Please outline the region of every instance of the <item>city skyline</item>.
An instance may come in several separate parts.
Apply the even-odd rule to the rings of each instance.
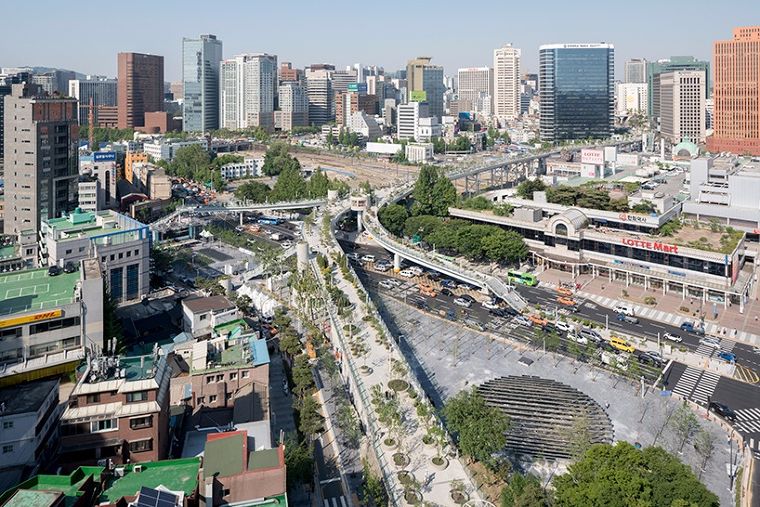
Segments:
[[[437,10],[431,10],[422,5],[403,6],[400,2],[390,1],[391,8],[375,13],[374,24],[384,30],[372,31],[352,17],[352,4],[345,3],[346,9],[331,9],[327,19],[320,6],[293,2],[289,5],[238,5],[235,1],[229,4],[236,16],[201,16],[178,23],[165,23],[177,14],[177,5],[151,4],[138,0],[134,9],[118,12],[120,23],[97,23],[87,27],[90,35],[73,38],[69,44],[50,46],[29,41],[23,19],[35,16],[36,29],[42,32],[53,31],[70,16],[73,22],[82,15],[78,9],[60,11],[54,19],[36,17],[39,9],[29,5],[20,5],[7,14],[6,34],[7,40],[26,39],[28,44],[0,46],[0,67],[37,66],[64,68],[87,74],[116,76],[116,53],[121,52],[140,52],[164,56],[166,81],[181,81],[182,39],[210,32],[224,41],[224,57],[250,52],[267,52],[302,68],[312,63],[333,63],[339,68],[356,63],[379,65],[390,71],[403,69],[409,59],[422,55],[432,56],[435,64],[444,66],[445,75],[454,76],[458,68],[491,65],[493,49],[510,42],[523,53],[521,72],[538,72],[538,47],[542,44],[588,42],[614,43],[616,50],[615,77],[622,81],[624,62],[630,58],[662,59],[674,55],[689,55],[709,60],[713,43],[734,27],[752,23],[745,13],[759,10],[753,2],[741,0],[730,3],[738,8],[724,10],[725,15],[718,20],[707,16],[691,18],[688,24],[672,23],[682,10],[681,1],[666,4],[644,1],[643,5],[627,14],[627,29],[621,29],[620,16],[601,1],[588,1],[572,9],[551,0],[538,14],[529,6],[509,6],[489,1],[483,2],[478,12],[491,12],[466,24],[450,26],[450,14],[457,4],[445,1],[437,4]],[[306,43],[292,34],[318,34],[318,20],[341,29]],[[281,23],[250,23],[251,18],[282,19],[288,15],[289,28],[284,31]],[[98,12],[101,17],[116,12],[115,7],[101,6]],[[181,4],[189,12],[196,1]],[[152,16],[144,16],[143,4],[152,11]],[[645,39],[639,27],[647,26]],[[428,22],[418,23],[422,16]],[[512,17],[524,22],[511,22]]]

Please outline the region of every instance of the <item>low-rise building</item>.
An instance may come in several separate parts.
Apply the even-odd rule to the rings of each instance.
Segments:
[[[80,175],[78,186],[78,197],[79,209],[88,212],[96,212],[103,209],[103,204],[101,198],[103,192],[100,182],[97,178],[89,175]]]
[[[182,301],[183,317],[183,329],[197,337],[211,334],[213,328],[219,325],[239,318],[239,313],[236,305],[223,296],[212,296],[208,297],[199,297],[187,298]]]
[[[12,387],[0,389],[0,471],[29,467],[33,468],[51,459],[57,450],[58,440],[58,423],[61,411],[59,407],[59,381],[55,379],[27,383]]]
[[[153,354],[129,357],[118,357],[110,355],[98,355],[91,358],[70,395],[69,404],[61,418],[61,440],[60,459],[62,463],[89,464],[108,459],[114,464],[119,464],[161,460],[165,458],[170,444],[168,434],[170,369],[164,356],[159,355],[157,349]]]
[[[231,163],[223,165],[220,169],[222,178],[226,180],[231,180],[250,177],[256,177],[261,175],[264,161],[264,158],[245,157],[242,163]]]
[[[80,175],[88,176],[99,180],[99,200],[102,207],[107,208],[115,207],[118,203],[117,198],[116,185],[118,178],[117,172],[116,153],[100,151],[87,155],[80,155],[79,171]]]
[[[407,160],[414,163],[421,163],[432,159],[433,157],[434,148],[432,143],[410,143],[406,145],[405,152]]]
[[[133,180],[131,181],[137,188],[140,192],[145,194],[152,200],[164,200],[172,198],[172,186],[171,179],[167,176],[164,168],[148,163],[135,163],[132,167]]]
[[[154,161],[161,160],[172,161],[177,152],[180,148],[192,146],[196,145],[201,146],[204,150],[208,150],[209,146],[207,139],[188,139],[184,140],[174,139],[166,139],[162,138],[151,142],[144,143],[143,148],[144,153],[152,157]]]
[[[352,132],[359,134],[366,140],[373,141],[378,139],[383,134],[376,120],[362,111],[351,114],[348,124],[348,129]]]
[[[133,164],[140,163],[149,163],[149,155],[143,151],[136,151],[130,150],[126,152],[124,166],[124,177],[127,181],[132,182],[133,180],[133,172],[132,170]],[[142,150],[142,146],[139,148]]]
[[[0,506],[7,507],[26,507],[30,506],[43,507],[90,507],[96,503],[103,486],[103,479],[104,467],[83,466],[76,469],[69,475],[35,475],[0,494]]]
[[[419,120],[415,136],[416,141],[422,143],[427,143],[436,137],[441,137],[442,133],[442,127],[437,117],[428,117],[426,118],[419,118]]]
[[[145,462],[114,467],[112,474],[107,475],[102,485],[102,492],[97,499],[97,505],[101,507],[124,507],[132,505],[170,507],[198,507],[200,458],[184,458],[179,459]],[[159,495],[164,502],[156,502]]]
[[[71,372],[84,356],[85,347],[100,349],[103,345],[103,276],[98,262],[93,259],[82,261],[80,268],[70,273],[51,274],[47,268],[27,270],[0,275],[0,366],[0,386],[14,385],[37,378]]]
[[[41,223],[40,236],[40,261],[41,265],[65,267],[69,263],[76,265],[82,260],[93,258],[99,261],[106,280],[109,292],[116,301],[125,301],[138,299],[149,292],[149,265],[151,236],[149,227],[127,216],[108,210],[94,213],[76,210],[65,217],[46,220]]]

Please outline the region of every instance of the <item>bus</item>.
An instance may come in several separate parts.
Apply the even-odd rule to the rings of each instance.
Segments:
[[[525,273],[517,271],[508,271],[508,277],[510,282],[517,283],[532,287],[537,285],[538,281],[535,275],[529,273]]]
[[[264,225],[279,225],[283,223],[284,221],[283,219],[272,217],[263,216],[257,220],[257,223]]]

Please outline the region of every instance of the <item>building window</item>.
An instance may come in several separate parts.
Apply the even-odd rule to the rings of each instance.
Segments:
[[[205,397],[198,397],[197,400],[197,404],[201,404],[201,405],[205,403]]]
[[[67,249],[65,252],[66,255],[70,255],[72,253],[72,249]]]
[[[217,399],[217,396],[215,395],[210,395],[209,398],[209,402],[211,403],[215,403]]]
[[[115,419],[107,419],[105,420],[91,421],[91,432],[93,433],[111,431],[118,429],[117,420]]]
[[[3,445],[2,449],[2,453],[4,454],[8,454],[13,452],[13,445],[11,444],[7,445]]]
[[[123,297],[123,281],[122,283],[123,268],[121,267],[110,269],[110,294],[115,300],[120,301]]]
[[[250,374],[251,373],[247,370],[241,372],[241,376],[244,380],[245,379],[249,378]]]
[[[88,394],[86,397],[86,402],[87,404],[98,403],[100,402],[100,398],[99,394]]]
[[[3,424],[3,428],[4,430],[13,428],[14,424],[14,421],[4,421]]]
[[[230,375],[230,380],[235,381],[233,380],[237,380],[237,372],[231,372]]]
[[[136,392],[126,393],[126,398],[128,403],[148,401],[148,391],[138,391]]]
[[[139,291],[139,264],[133,264],[128,266],[127,265],[126,277],[127,291],[126,298],[131,300],[137,298]]]
[[[130,429],[139,429],[152,427],[152,416],[146,416],[130,419]]]
[[[206,382],[207,384],[214,383],[215,380],[214,376],[207,376],[206,378]]]
[[[216,382],[223,382],[224,380],[224,375],[222,374],[220,374],[216,376]]]
[[[199,316],[199,320],[202,321],[207,319],[207,314],[203,314]]]
[[[129,444],[129,448],[130,452],[143,452],[152,450],[152,439],[145,439],[147,440],[142,440],[131,442]]]

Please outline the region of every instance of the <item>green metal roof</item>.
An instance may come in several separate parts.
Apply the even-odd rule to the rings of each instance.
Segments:
[[[23,490],[18,490],[5,505],[4,507],[49,507],[55,505],[60,497],[64,494],[59,491],[45,491]]]
[[[255,451],[250,453],[249,456],[248,470],[253,470],[277,467],[279,466],[279,448],[274,448],[270,449]]]
[[[243,456],[243,447],[245,443],[246,435],[239,432],[237,433],[232,433],[221,438],[216,438],[211,440],[207,440],[204,452],[204,478],[210,477],[216,475],[223,477],[232,476],[242,473],[244,469]]]
[[[110,481],[105,487],[97,503],[108,502],[115,502],[122,497],[135,495],[142,487],[157,488],[160,484],[172,491],[182,491],[187,495],[193,494],[198,485],[198,474],[201,462],[200,458],[188,458],[138,464],[142,467],[142,472],[134,472],[134,465],[128,465],[125,469],[125,473],[123,477]]]

